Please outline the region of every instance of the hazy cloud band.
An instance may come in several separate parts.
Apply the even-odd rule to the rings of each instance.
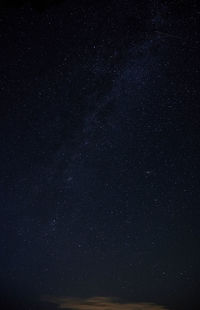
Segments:
[[[47,301],[51,303],[55,303],[58,307],[58,308],[65,309],[86,310],[168,310],[166,307],[152,303],[125,303],[118,300],[114,298],[106,297],[95,297],[84,299],[79,298],[61,297],[46,296],[42,298],[43,301]]]

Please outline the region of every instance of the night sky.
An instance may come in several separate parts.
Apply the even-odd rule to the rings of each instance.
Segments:
[[[39,4],[35,0],[1,4],[0,13],[0,294],[3,309],[40,310],[70,309],[81,310],[177,310],[200,309],[200,278],[200,111],[200,40],[198,29],[200,10],[195,1],[133,1],[44,1]]]

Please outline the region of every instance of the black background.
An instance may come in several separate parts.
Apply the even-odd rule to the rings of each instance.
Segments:
[[[0,262],[1,292],[3,309],[55,309],[55,305],[40,302],[42,296],[70,296],[86,298],[93,296],[116,296],[126,301],[141,302],[154,302],[172,309],[192,309],[199,304],[199,171],[200,139],[199,132],[199,38],[198,29],[200,10],[195,1],[58,1],[18,1],[2,3],[0,17],[0,59],[1,81],[0,118],[1,163],[0,184],[1,251]]]

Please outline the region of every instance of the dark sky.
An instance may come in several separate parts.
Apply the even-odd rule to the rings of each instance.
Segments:
[[[199,210],[200,200],[200,101],[199,72],[200,38],[197,30],[200,16],[200,10],[195,1],[120,1],[45,1],[41,4],[24,1],[1,5],[0,14],[0,176],[0,293],[4,309],[69,309],[115,309],[152,310],[156,309],[182,310],[198,308],[200,288],[200,246]]]

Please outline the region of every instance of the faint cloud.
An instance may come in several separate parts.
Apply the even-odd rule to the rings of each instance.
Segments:
[[[93,297],[84,299],[84,298],[57,297],[51,296],[46,296],[41,299],[44,301],[48,301],[48,302],[56,304],[60,309],[65,309],[86,310],[167,310],[167,308],[163,306],[152,303],[141,303],[143,302],[135,303],[126,303],[122,302],[115,298],[107,297]]]

